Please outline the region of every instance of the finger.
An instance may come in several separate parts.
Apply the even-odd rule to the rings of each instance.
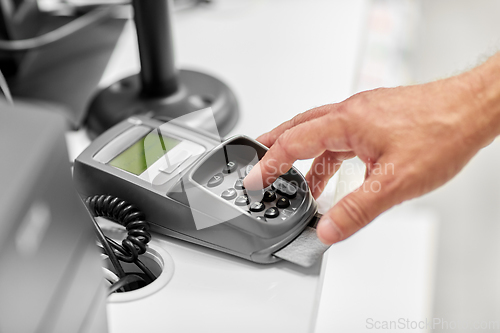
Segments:
[[[310,169],[305,178],[309,185],[312,195],[316,200],[321,195],[329,181],[338,170],[344,160],[355,157],[355,152],[338,152],[326,151],[321,155],[314,159]]]
[[[349,194],[342,199],[322,217],[317,227],[318,238],[325,244],[333,244],[349,237],[366,225],[387,209],[403,201],[404,197],[396,185],[397,181],[393,176],[385,175],[370,175],[359,189]]]
[[[366,180],[370,175],[373,168],[374,170],[375,165],[371,159],[369,158],[367,158],[367,160],[365,164],[366,167],[365,172],[364,179]]]
[[[322,154],[325,150],[340,151],[349,151],[351,150],[347,139],[345,129],[333,114],[328,115],[305,122],[288,130],[279,137],[262,159],[251,171],[246,177],[244,181],[245,187],[251,190],[256,190],[267,186],[282,174],[288,171],[296,160],[303,159],[314,158]]]
[[[265,146],[270,147],[274,144],[278,137],[282,134],[287,130],[307,121],[320,117],[326,114],[331,111],[333,105],[324,105],[326,106],[317,107],[297,115],[293,118],[283,123],[269,132],[261,135],[256,140],[260,142]]]

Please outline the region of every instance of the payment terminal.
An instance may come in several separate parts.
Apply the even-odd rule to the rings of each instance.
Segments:
[[[302,175],[293,167],[271,185],[259,191],[247,191],[243,185],[243,179],[268,149],[258,142],[245,136],[235,136],[222,142],[218,136],[172,121],[165,123],[146,116],[136,116],[123,121],[99,136],[76,160],[74,166],[74,177],[78,191],[83,198],[103,194],[115,196],[132,203],[140,208],[153,231],[260,263],[272,263],[280,260],[278,252],[294,241],[316,218],[317,206]]]

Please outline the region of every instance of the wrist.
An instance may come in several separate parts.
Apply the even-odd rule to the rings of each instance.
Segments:
[[[476,124],[473,127],[483,144],[488,144],[500,134],[500,53],[492,57],[486,62],[470,71],[462,74],[457,77],[460,82],[463,94],[464,100],[469,110],[469,114],[466,120],[469,125]]]

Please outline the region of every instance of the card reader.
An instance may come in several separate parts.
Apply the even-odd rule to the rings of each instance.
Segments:
[[[266,153],[267,147],[252,139],[242,135],[233,137],[221,142],[218,136],[171,121],[166,123],[144,116],[136,116],[123,121],[108,130],[96,139],[76,160],[74,166],[74,177],[78,191],[83,198],[103,194],[115,196],[134,204],[141,209],[151,226],[152,231],[211,248],[259,263],[272,263],[281,259],[276,253],[294,241],[308,226],[316,218],[317,207],[304,177],[293,167],[271,185],[259,191],[247,191],[243,185],[243,179],[251,169]]]

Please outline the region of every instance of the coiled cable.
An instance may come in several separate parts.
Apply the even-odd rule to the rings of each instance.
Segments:
[[[128,235],[122,242],[122,246],[126,250],[125,254],[117,253],[116,256],[122,261],[130,263],[134,262],[140,255],[145,253],[147,248],[147,244],[151,239],[151,234],[148,232],[149,228],[149,223],[145,221],[143,213],[133,205],[117,197],[109,195],[97,195],[86,198],[86,202],[92,214],[97,217],[104,217],[109,219],[122,225],[126,228]]]
[[[85,203],[92,217],[103,217],[118,223],[126,228],[127,232],[127,237],[123,240],[121,245],[103,234],[99,239],[102,245],[103,252],[108,254],[110,261],[114,257],[121,261],[129,263],[134,263],[144,272],[151,282],[155,279],[154,274],[139,260],[139,256],[145,253],[147,249],[147,245],[151,239],[151,235],[148,231],[150,227],[143,214],[138,208],[124,200],[114,196],[108,195],[96,195],[86,198]],[[121,280],[125,277],[124,274],[119,274],[124,271],[118,263],[119,268],[113,263]],[[134,282],[138,279],[128,279],[124,281]],[[96,225],[96,229],[100,229],[94,219]]]

